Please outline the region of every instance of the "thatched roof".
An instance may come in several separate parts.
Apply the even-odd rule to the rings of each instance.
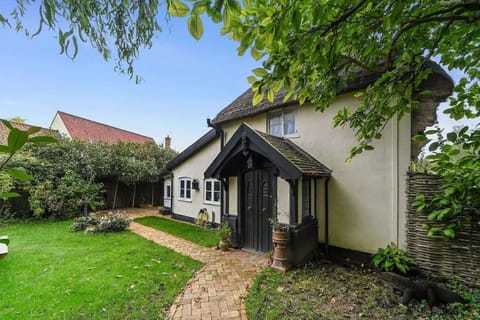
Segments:
[[[291,99],[284,101],[287,92],[283,89],[275,94],[273,102],[269,102],[266,98],[254,107],[252,102],[253,94],[252,89],[248,89],[231,103],[217,114],[213,121],[216,124],[221,124],[232,121],[241,119],[259,114],[274,109],[299,103]],[[428,79],[424,81],[424,85],[422,85],[421,90],[427,87],[432,90],[431,97],[438,102],[442,101],[451,94],[453,85],[453,79],[436,63],[431,61],[427,63],[427,67],[432,68],[432,73]],[[356,91],[364,88],[379,78],[380,74],[376,74],[370,73],[364,70],[359,70],[356,74],[354,78],[345,82],[341,81],[342,84],[337,93],[341,94]],[[430,115],[432,110],[426,110],[426,114]],[[320,85],[319,90],[322,90]],[[427,118],[431,118],[429,115]]]

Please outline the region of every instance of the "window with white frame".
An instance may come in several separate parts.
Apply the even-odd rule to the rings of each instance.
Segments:
[[[220,181],[215,179],[207,179],[206,181],[205,179],[204,194],[204,202],[206,203],[218,205],[220,204],[220,200],[221,188]]]
[[[191,201],[192,199],[192,179],[190,178],[180,178],[179,181],[179,200],[187,201]]]
[[[165,197],[167,198],[171,198],[171,185],[166,185],[165,192]]]
[[[280,137],[292,135],[296,134],[295,117],[295,112],[294,108],[289,110],[273,112],[269,114],[268,129],[269,134]]]

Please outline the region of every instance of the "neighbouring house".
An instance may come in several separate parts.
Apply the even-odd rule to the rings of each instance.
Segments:
[[[418,156],[422,146],[410,139],[436,121],[436,107],[452,93],[453,81],[438,65],[432,63],[433,72],[422,85],[422,90],[430,90],[429,96],[422,96],[420,107],[401,119],[393,118],[384,129],[382,139],[375,141],[375,150],[358,155],[349,163],[345,162],[349,151],[357,142],[351,128],[333,128],[332,118],[340,107],[358,105],[359,101],[355,94],[377,78],[371,74],[361,73],[341,89],[334,104],[324,112],[317,112],[315,106],[307,103],[301,106],[294,100],[284,101],[285,91],[277,93],[272,103],[265,100],[256,106],[252,106],[252,91],[248,90],[219,112],[212,121],[207,121],[212,129],[166,165],[171,174],[164,184],[169,191],[169,203],[174,218],[193,221],[201,208],[207,208],[210,213],[215,212],[215,222],[228,221],[233,229],[232,242],[234,246],[260,252],[268,252],[272,247],[270,218],[277,216],[280,222],[290,225],[289,261],[295,265],[301,264],[314,253],[320,245],[331,253],[372,253],[391,242],[405,247],[406,175],[410,162]]]
[[[28,124],[15,122],[7,120],[8,121],[12,124],[12,126],[20,130],[25,131],[31,128],[32,127],[39,127],[40,129],[41,130],[36,133],[31,136],[38,136],[42,135],[58,137],[60,136],[59,132],[56,130],[41,127]],[[9,129],[1,122],[0,123],[0,144],[2,145],[6,145],[8,140]]]
[[[149,142],[154,143],[154,139],[146,136],[94,121],[60,111],[57,112],[50,125],[50,129],[58,130],[63,136],[72,139],[90,142],[101,141],[108,143],[124,142],[141,143]]]

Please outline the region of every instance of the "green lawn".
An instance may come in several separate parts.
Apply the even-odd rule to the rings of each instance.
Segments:
[[[134,219],[135,223],[136,222],[176,236],[206,247],[213,247],[217,245],[219,240],[218,233],[214,231],[199,227],[195,225],[185,223],[163,218],[150,216]]]
[[[201,267],[201,263],[155,244],[128,231],[103,235],[87,236],[82,233],[72,233],[68,230],[72,220],[67,222],[16,224],[0,228],[0,234],[10,235],[9,256],[0,261],[0,319],[163,319],[175,297],[193,274]]]

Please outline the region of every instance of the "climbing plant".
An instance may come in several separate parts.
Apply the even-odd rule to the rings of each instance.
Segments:
[[[414,205],[418,211],[424,211],[429,213],[428,220],[442,222],[444,227],[436,227],[429,229],[429,235],[442,235],[447,238],[454,238],[456,229],[467,223],[480,223],[480,130],[470,130],[467,125],[444,136],[436,130],[426,132],[434,135],[429,148],[432,153],[426,157],[432,173],[437,174],[442,177],[442,192],[437,194],[430,198],[420,195],[416,198]],[[425,136],[419,136],[418,140],[426,140]]]

